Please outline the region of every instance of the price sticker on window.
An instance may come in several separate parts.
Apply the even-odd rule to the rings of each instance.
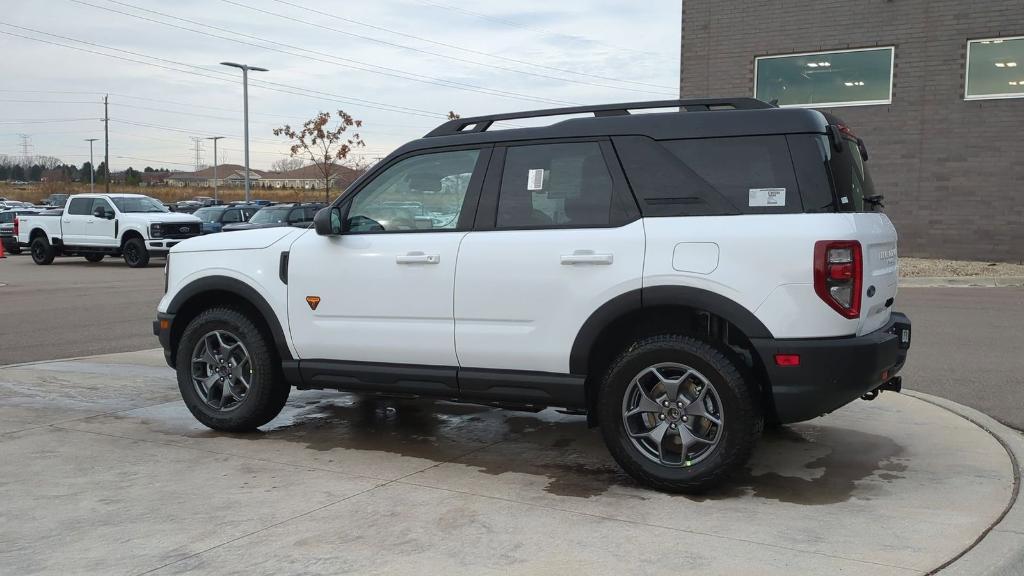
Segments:
[[[784,207],[786,204],[786,188],[754,188],[749,190],[749,194],[748,207],[773,207],[780,206]]]
[[[544,175],[545,169],[529,169],[528,174],[527,189],[530,191],[538,191],[543,190]]]

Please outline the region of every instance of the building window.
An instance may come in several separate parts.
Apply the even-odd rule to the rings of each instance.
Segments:
[[[877,48],[759,57],[755,59],[755,97],[765,101],[775,101],[780,106],[803,106],[816,107],[891,104],[894,47]]]
[[[1024,97],[1024,37],[998,38],[968,41],[965,99],[980,99]]]

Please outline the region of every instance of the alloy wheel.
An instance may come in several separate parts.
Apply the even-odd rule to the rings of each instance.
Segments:
[[[239,338],[224,330],[215,330],[205,334],[195,345],[191,358],[191,372],[193,384],[200,398],[208,407],[224,412],[235,409],[244,401],[252,382],[252,363],[248,351]]]

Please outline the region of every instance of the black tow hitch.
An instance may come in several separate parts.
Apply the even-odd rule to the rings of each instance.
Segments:
[[[901,392],[902,386],[902,380],[901,376],[894,376],[880,385],[880,386],[863,395],[861,399],[868,401],[874,400],[883,391]]]

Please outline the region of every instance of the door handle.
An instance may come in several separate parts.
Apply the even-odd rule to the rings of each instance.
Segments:
[[[572,255],[561,255],[561,265],[577,265],[581,264],[596,265],[611,265],[613,262],[613,254],[609,253],[596,253],[591,250],[576,250]]]
[[[437,254],[426,254],[422,252],[410,252],[405,255],[398,255],[396,258],[396,263],[401,264],[438,264],[440,260],[440,256]]]

